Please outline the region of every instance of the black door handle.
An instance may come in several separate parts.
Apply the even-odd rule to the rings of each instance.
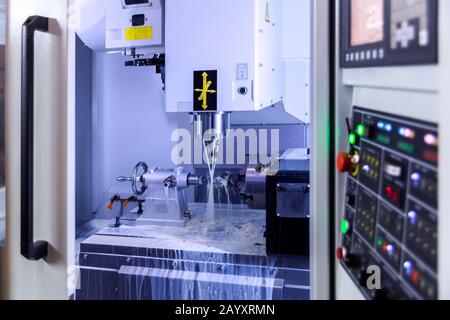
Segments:
[[[39,260],[45,258],[48,253],[48,242],[44,241],[34,241],[34,140],[34,42],[35,31],[48,32],[49,18],[38,16],[31,16],[25,22],[22,27],[22,59],[21,114],[21,254],[26,258],[30,260]]]

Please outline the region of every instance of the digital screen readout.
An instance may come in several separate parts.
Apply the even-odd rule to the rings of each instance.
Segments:
[[[351,0],[351,47],[366,45],[374,43],[382,42],[384,39],[384,0]]]

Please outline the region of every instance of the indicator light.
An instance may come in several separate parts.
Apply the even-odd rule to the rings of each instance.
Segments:
[[[364,124],[359,124],[358,126],[357,124],[356,132],[358,136],[363,137],[365,134],[366,129]]]
[[[438,145],[438,141],[437,137],[433,134],[430,133],[425,135],[424,140],[425,144],[429,145],[430,146],[436,146]]]
[[[411,210],[408,214],[408,217],[414,225],[416,223],[417,219],[417,214],[416,212],[412,210],[412,212]]]
[[[414,139],[416,135],[415,133],[416,132],[410,129],[406,129],[405,132],[405,137],[410,139]]]
[[[382,238],[378,238],[377,242],[377,246],[381,248],[383,244],[383,239]]]
[[[363,166],[363,170],[365,173],[369,173],[370,171],[370,166],[369,165],[365,165]]]
[[[349,144],[351,145],[355,145],[357,140],[357,137],[355,133],[350,133],[348,139]]]
[[[410,139],[414,139],[416,135],[415,131],[409,128],[405,128],[403,127],[399,129],[399,135],[405,138]]]
[[[387,196],[391,197],[393,193],[393,191],[392,187],[388,186],[385,188],[385,189]]]
[[[348,233],[350,229],[350,225],[349,221],[344,219],[343,221],[342,219],[341,226],[341,233],[345,235],[346,234]]]
[[[389,255],[393,255],[395,250],[395,247],[391,244],[390,244],[386,246],[386,249]]]
[[[393,128],[391,124],[388,124],[385,126],[385,130],[389,132],[392,132]]]
[[[411,275],[412,269],[413,269],[413,265],[411,261],[406,261],[403,265],[404,269],[407,274],[407,275]]]
[[[393,128],[392,124],[382,122],[378,122],[377,127],[382,130],[389,132],[392,132]]]
[[[414,271],[413,271],[411,275],[411,279],[413,283],[413,284],[418,285],[420,281],[421,277],[420,273],[416,270]]]
[[[418,173],[415,173],[411,174],[411,180],[416,183],[420,181],[421,179],[421,175]]]
[[[399,193],[396,191],[395,191],[392,196],[392,199],[396,204],[399,200]]]

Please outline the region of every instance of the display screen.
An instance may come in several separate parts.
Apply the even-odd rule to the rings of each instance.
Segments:
[[[430,38],[427,0],[416,0],[414,1],[404,0],[391,1],[391,49],[406,49],[410,47],[427,47],[430,43]]]
[[[351,45],[352,47],[364,45],[381,42],[384,40],[384,0],[351,0]]]

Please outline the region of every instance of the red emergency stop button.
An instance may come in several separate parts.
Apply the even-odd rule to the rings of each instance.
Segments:
[[[338,155],[337,160],[337,168],[338,172],[343,173],[352,171],[354,169],[354,165],[352,161],[352,156],[349,154],[344,152],[340,152]]]

